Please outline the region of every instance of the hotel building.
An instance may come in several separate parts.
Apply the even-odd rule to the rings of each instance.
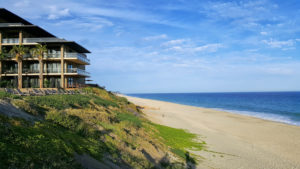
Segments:
[[[82,46],[73,41],[69,41],[64,39],[58,38],[40,27],[32,24],[29,22],[5,9],[0,8],[0,52],[1,56],[0,63],[0,87],[15,88],[76,88],[84,86],[86,80],[89,76],[89,73],[85,71],[86,65],[90,65],[90,61],[85,54],[90,53],[90,52]],[[42,60],[43,64],[42,69],[40,69],[39,58],[33,55],[30,49],[35,48],[37,44],[46,45],[47,50],[44,52]],[[15,57],[9,51],[15,46],[22,46],[29,50],[24,54],[19,64]],[[40,75],[40,70],[44,71]]]

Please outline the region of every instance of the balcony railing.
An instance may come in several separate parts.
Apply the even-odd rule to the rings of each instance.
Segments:
[[[79,53],[65,53],[65,56],[63,57],[68,58],[75,58],[84,62],[90,64],[90,60],[86,57],[86,55]]]
[[[23,73],[39,73],[39,70],[37,69],[32,69],[24,68],[22,69]]]
[[[18,73],[18,69],[16,68],[11,68],[7,69],[4,69],[2,72],[5,74],[17,74]]]
[[[48,53],[44,54],[44,58],[60,58],[61,56],[60,52],[58,53]]]
[[[44,73],[61,73],[61,69],[59,68],[49,68],[45,70],[44,69]]]
[[[8,53],[4,53],[4,59],[10,59],[14,57],[13,55],[12,57],[12,55]]]
[[[26,43],[34,43],[49,42],[66,42],[66,40],[57,38],[23,38],[23,41],[21,42]],[[3,38],[2,41],[2,43],[13,44],[19,43],[19,38]]]
[[[56,38],[49,38],[45,37],[43,38],[23,38],[23,43],[34,43],[49,42],[64,42],[67,40]]]
[[[0,23],[0,27],[4,27],[13,26],[21,26],[25,24],[20,23]]]
[[[19,38],[4,38],[3,40],[2,38],[2,43],[11,44],[18,44],[19,42]]]
[[[24,59],[29,58],[37,58],[37,56],[34,56],[28,53],[24,54],[23,57]]]
[[[80,75],[89,76],[90,74],[90,73],[85,71],[85,70],[77,68],[68,68],[66,72],[67,73],[75,73]]]

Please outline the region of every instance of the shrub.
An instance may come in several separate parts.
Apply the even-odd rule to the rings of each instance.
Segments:
[[[139,128],[142,127],[142,122],[140,118],[134,115],[126,113],[118,113],[117,118],[121,121],[127,121],[134,126]]]
[[[11,94],[4,91],[0,91],[0,99],[10,98],[15,99],[21,99],[21,96]]]
[[[42,168],[61,168],[65,169],[72,168],[82,168],[75,161],[73,157],[73,150],[60,138],[58,136],[52,135],[50,130],[51,126],[48,126],[47,129],[42,125],[38,123],[34,126],[24,124],[20,126],[10,123],[11,119],[0,116],[0,158],[0,166],[4,168],[31,168],[35,169]],[[19,121],[23,123],[22,121],[15,119],[15,121]]]
[[[90,102],[92,101],[96,104],[107,107],[110,106],[117,107],[118,105],[117,104],[107,100],[105,100],[97,96],[93,95],[83,95],[78,94],[74,95],[57,95],[37,96],[28,96],[24,99],[31,103],[38,105],[44,106],[50,108],[54,108],[58,110],[61,110],[69,108],[86,108],[90,106]]]
[[[39,111],[39,109],[35,106],[23,100],[17,99],[13,99],[15,100],[12,100],[13,105],[22,110],[28,113],[37,116],[35,115],[43,114],[43,111]]]

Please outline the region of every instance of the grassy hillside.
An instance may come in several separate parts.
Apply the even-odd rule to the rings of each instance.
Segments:
[[[133,104],[128,102],[126,98],[119,97],[102,89],[94,88],[84,88],[87,94],[67,95],[27,96],[14,96],[0,91],[0,99],[10,103],[16,107],[31,115],[34,120],[27,121],[19,117],[8,117],[0,113],[0,168],[34,168],[38,169],[45,168],[93,168],[93,166],[101,166],[111,168],[191,168],[196,164],[196,159],[188,153],[188,150],[201,150],[205,143],[197,141],[197,136],[180,129],[176,129],[152,123],[143,117],[142,112]]]

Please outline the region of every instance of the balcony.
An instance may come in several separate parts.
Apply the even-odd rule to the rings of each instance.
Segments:
[[[4,55],[4,59],[8,59],[15,58],[15,57],[8,53],[3,53]]]
[[[40,43],[44,42],[42,43],[49,42],[66,42],[66,40],[57,38],[49,38],[46,37],[42,38],[23,38],[23,43],[27,44],[26,43],[32,44],[32,43],[36,44],[34,43]]]
[[[12,26],[10,27],[15,26],[21,26],[25,24],[19,23],[0,23],[0,27],[8,27]]]
[[[61,73],[61,69],[59,68],[49,68],[45,70],[44,69],[44,73]]]
[[[1,72],[4,74],[18,74],[18,68],[12,68],[14,67],[6,69],[5,69]]]
[[[90,60],[87,58],[85,54],[77,53],[65,53],[64,57],[67,58],[72,59],[76,59],[80,60],[80,61],[85,63],[90,64]]]
[[[39,70],[37,69],[31,69],[23,68],[22,71],[23,73],[30,74],[35,74],[39,73]]]
[[[44,54],[44,58],[51,58],[49,59],[54,58],[61,58],[61,56],[60,52],[56,53],[48,53]]]
[[[89,76],[91,74],[82,69],[76,68],[68,68],[66,71],[66,73],[76,74],[85,76]]]
[[[37,58],[37,56],[33,56],[29,53],[27,53],[23,55],[23,59],[32,58]]]
[[[2,43],[5,44],[18,44],[19,42],[19,38],[4,38],[3,40],[2,38]]]

